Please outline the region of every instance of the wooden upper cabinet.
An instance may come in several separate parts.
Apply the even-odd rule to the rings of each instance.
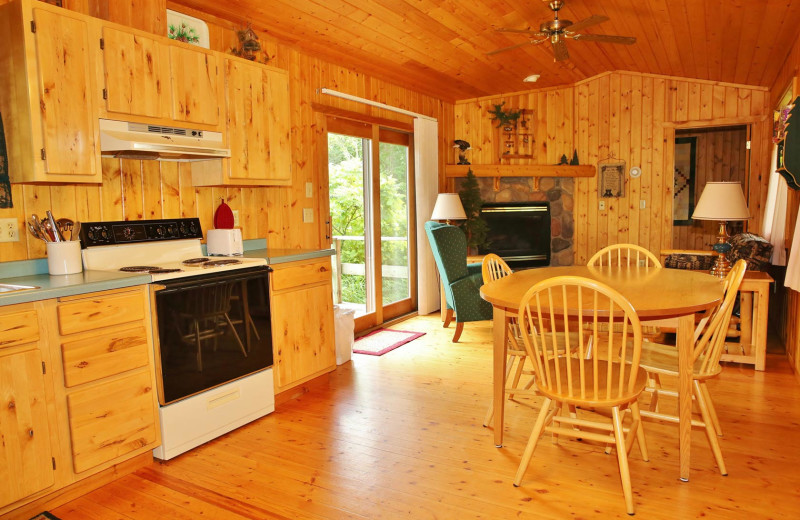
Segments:
[[[170,68],[172,103],[172,115],[175,120],[211,125],[218,125],[221,119],[219,97],[220,92],[218,59],[216,54],[209,51],[189,48],[174,43],[170,48]]]
[[[3,114],[9,157],[9,172],[12,182],[101,182],[98,121],[94,88],[94,66],[89,47],[90,37],[89,19],[78,14],[36,2],[33,9],[29,0],[22,0],[0,6],[0,26],[5,38],[0,56],[0,108]]]
[[[171,107],[169,69],[169,47],[156,39],[139,33],[115,27],[104,27],[102,31],[103,44],[101,50],[104,87],[103,96],[108,117],[113,119],[116,114],[122,114],[169,119],[171,115]]]
[[[289,106],[289,88],[288,75],[285,71],[235,58],[225,58],[224,62],[226,122],[226,129],[231,155],[230,159],[192,164],[193,185],[291,185],[291,152]]]

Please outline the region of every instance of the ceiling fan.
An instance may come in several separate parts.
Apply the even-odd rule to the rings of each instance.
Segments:
[[[559,19],[559,11],[564,7],[564,0],[553,0],[548,3],[550,8],[554,13],[554,20],[544,22],[540,25],[539,30],[502,28],[496,30],[500,32],[504,32],[525,34],[531,37],[529,41],[488,52],[487,56],[529,45],[537,45],[550,40],[556,62],[569,59],[569,55],[566,44],[566,39],[573,39],[579,41],[588,41],[631,45],[636,42],[636,37],[590,34],[580,34],[579,31],[589,27],[609,20],[608,16],[598,15],[593,15],[576,23],[563,19]]]

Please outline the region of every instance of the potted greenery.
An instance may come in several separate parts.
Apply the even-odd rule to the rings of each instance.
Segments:
[[[471,169],[469,169],[465,180],[462,184],[459,195],[467,218],[461,226],[467,237],[467,244],[470,254],[476,254],[479,247],[488,245],[486,240],[488,232],[488,225],[481,215],[482,202],[477,179]]]
[[[518,120],[522,114],[522,110],[515,110],[511,109],[506,111],[502,108],[505,102],[493,105],[494,109],[488,111],[492,116],[493,121],[498,121],[497,127],[500,128],[502,127],[504,131],[511,132],[516,125]]]

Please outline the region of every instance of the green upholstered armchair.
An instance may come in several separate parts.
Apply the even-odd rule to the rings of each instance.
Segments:
[[[447,312],[444,326],[448,327],[455,312],[456,329],[452,342],[457,342],[462,332],[464,322],[492,319],[492,306],[480,297],[479,290],[482,285],[481,263],[466,264],[467,250],[466,238],[462,230],[455,226],[429,221],[425,223],[425,228],[441,279],[447,305]]]

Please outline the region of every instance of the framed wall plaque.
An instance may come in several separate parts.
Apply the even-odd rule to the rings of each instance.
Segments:
[[[600,172],[598,190],[599,197],[604,198],[614,198],[623,197],[625,193],[625,161],[617,160],[606,160],[597,164]]]
[[[694,210],[695,198],[695,174],[696,152],[697,137],[681,137],[675,139],[673,210],[673,225],[680,226],[687,226],[692,224],[691,216]]]

